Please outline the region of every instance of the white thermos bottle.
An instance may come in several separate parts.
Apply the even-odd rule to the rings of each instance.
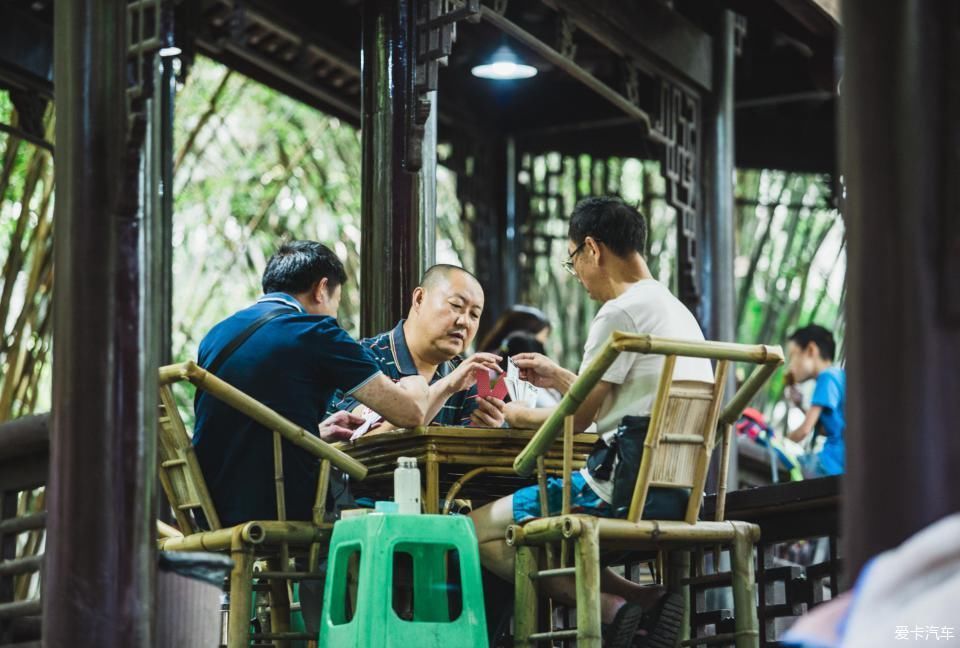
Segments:
[[[420,475],[416,458],[406,457],[398,457],[397,462],[397,467],[394,473],[394,499],[398,507],[398,514],[421,514],[420,490],[421,486]]]

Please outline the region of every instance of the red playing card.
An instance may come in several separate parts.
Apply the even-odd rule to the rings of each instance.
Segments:
[[[478,397],[481,398],[492,396],[497,399],[504,400],[509,392],[505,380],[501,377],[497,380],[491,389],[491,380],[490,371],[483,369],[477,369],[475,373],[477,386]]]
[[[496,398],[500,400],[505,400],[508,393],[506,381],[502,375],[498,380],[493,388],[491,395]]]
[[[490,377],[488,371],[485,369],[477,369],[475,372],[477,387],[478,397],[483,398],[491,395]]]

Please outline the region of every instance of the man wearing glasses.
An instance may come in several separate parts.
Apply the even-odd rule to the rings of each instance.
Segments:
[[[634,207],[615,197],[586,198],[575,206],[568,232],[568,258],[561,265],[578,279],[592,299],[603,304],[590,326],[580,371],[592,362],[614,331],[703,341],[704,337],[696,320],[687,308],[653,277],[643,256],[647,236],[645,220]],[[645,435],[663,361],[662,355],[620,354],[576,412],[575,428],[579,433],[594,423],[602,441],[591,455],[610,457],[608,462],[588,460],[588,467],[571,476],[571,512],[610,517],[626,517],[626,505],[614,499],[614,483],[620,467],[612,460],[616,434]],[[605,638],[610,645],[629,645],[639,627],[645,629],[649,642],[672,641],[678,629],[676,621],[682,614],[682,600],[662,599],[660,590],[635,584],[606,569],[601,580],[601,607],[603,622],[610,625]],[[471,513],[477,529],[482,561],[486,567],[508,581],[514,576],[514,550],[503,541],[506,526],[542,516],[537,486],[522,489]],[[513,356],[524,380],[565,393],[578,376],[538,353],[526,353]],[[675,489],[645,503],[645,519],[682,519],[688,493]],[[533,409],[509,402],[503,412],[511,427],[538,428],[551,415],[553,408]],[[709,359],[677,358],[674,380],[714,381]],[[569,605],[576,603],[573,578],[565,577],[543,581],[551,596]],[[549,515],[559,515],[562,497],[562,481],[553,477],[547,483]]]

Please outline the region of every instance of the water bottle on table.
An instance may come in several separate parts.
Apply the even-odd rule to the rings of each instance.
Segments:
[[[397,462],[397,467],[394,473],[394,499],[398,507],[398,514],[421,514],[421,502],[420,498],[421,490],[420,474],[416,458],[408,457],[398,457]]]

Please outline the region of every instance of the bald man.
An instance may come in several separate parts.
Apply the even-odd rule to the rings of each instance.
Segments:
[[[407,376],[420,375],[428,381],[430,388],[427,411],[422,423],[451,426],[468,425],[483,427],[501,427],[504,421],[504,402],[494,397],[478,398],[474,372],[480,368],[498,370],[499,357],[489,353],[477,353],[466,359],[461,358],[475,337],[484,305],[484,294],[479,282],[471,273],[457,266],[438,264],[427,270],[412,296],[412,304],[406,319],[402,320],[391,330],[360,341],[372,354],[388,377],[398,381]],[[337,393],[327,411],[347,410],[355,411],[360,404],[355,400]]]

